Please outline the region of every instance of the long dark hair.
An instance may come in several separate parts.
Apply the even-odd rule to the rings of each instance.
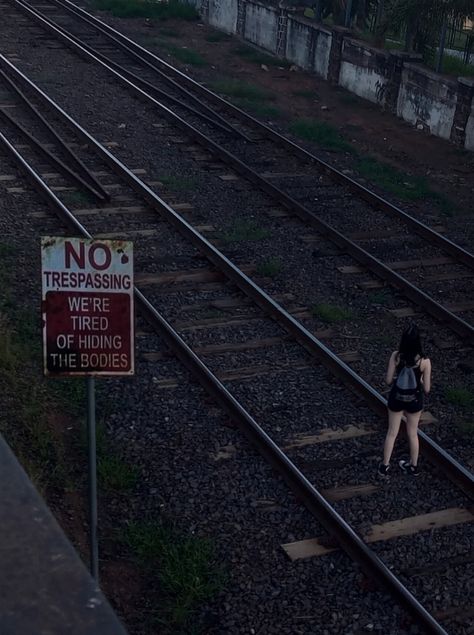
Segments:
[[[411,366],[415,365],[417,356],[421,358],[424,356],[418,327],[414,324],[410,324],[403,332],[398,350],[399,352],[399,366]]]

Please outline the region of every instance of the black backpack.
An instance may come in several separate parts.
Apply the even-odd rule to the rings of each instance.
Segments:
[[[397,400],[405,403],[409,403],[415,401],[419,395],[420,387],[415,371],[416,366],[403,366],[398,373],[395,385],[395,396]]]

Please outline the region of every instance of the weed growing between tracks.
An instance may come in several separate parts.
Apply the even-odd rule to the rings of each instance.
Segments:
[[[371,157],[364,157],[357,160],[356,167],[359,173],[403,201],[431,201],[437,205],[443,214],[450,216],[454,213],[454,206],[445,196],[433,190],[425,178],[410,176],[399,171],[388,164],[380,162],[376,159]]]
[[[192,535],[185,535],[176,530],[171,524],[161,520],[131,523],[122,533],[121,539],[130,549],[141,566],[146,571],[149,578],[149,586],[153,588],[157,586],[162,595],[154,611],[154,621],[167,633],[190,633],[192,615],[200,605],[215,596],[224,586],[226,577],[222,568],[217,562],[213,547],[209,541]]]
[[[257,269],[257,273],[262,276],[274,278],[282,269],[282,261],[277,257],[271,257],[258,264]]]
[[[229,243],[233,242],[252,241],[256,241],[270,237],[270,232],[268,229],[260,227],[254,220],[249,220],[244,219],[235,222],[223,235],[223,240]]]
[[[90,205],[95,202],[94,198],[86,192],[76,191],[67,191],[63,193],[62,198],[63,202],[66,206],[71,205]]]
[[[159,180],[163,185],[172,190],[180,191],[190,191],[196,188],[198,182],[198,178],[192,178],[182,177],[174,175],[160,175]]]
[[[321,303],[312,306],[311,311],[314,316],[326,323],[337,323],[349,320],[354,316],[350,310],[326,303]]]
[[[471,408],[474,406],[474,393],[468,389],[464,387],[460,386],[456,386],[445,389],[445,396],[448,402],[453,405],[458,406],[464,409]]]

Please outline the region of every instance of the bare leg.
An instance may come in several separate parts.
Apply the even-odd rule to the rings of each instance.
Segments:
[[[389,426],[386,437],[384,447],[384,460],[383,458],[384,465],[388,465],[393,451],[394,444],[398,434],[402,417],[403,412],[393,412],[388,409],[388,420]]]
[[[421,416],[421,411],[415,413],[406,413],[406,425],[408,438],[409,442],[410,452],[410,461],[411,465],[416,466],[418,461],[419,451],[418,426],[419,421]]]

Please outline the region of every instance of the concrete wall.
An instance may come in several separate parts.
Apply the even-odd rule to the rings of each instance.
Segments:
[[[384,105],[387,82],[389,53],[371,47],[361,42],[350,39],[344,39],[342,50],[342,57],[339,80],[341,86],[367,100]]]
[[[474,151],[474,102],[473,104],[470,117],[469,117],[466,129],[465,148],[468,150]]]
[[[251,42],[267,50],[275,53],[277,51],[278,19],[279,13],[278,9],[254,2],[247,3],[244,27],[244,37]]]
[[[340,27],[327,28],[296,14],[293,8],[284,6],[281,0],[278,7],[266,5],[260,0],[191,0],[200,11],[203,18],[215,27],[229,33],[235,34],[267,51],[283,56],[292,63],[385,108],[414,125],[422,125],[434,135],[450,140],[459,146],[474,150],[474,80],[449,78],[432,72],[420,63],[412,63],[420,57],[396,51],[380,50],[354,39],[349,31]]]
[[[450,140],[457,102],[457,81],[444,78],[420,65],[406,64],[402,74],[402,80],[397,107],[397,114],[406,121],[415,125],[423,124],[432,134]]]
[[[311,23],[302,18],[293,16],[289,16],[288,20],[286,48],[285,58],[302,68],[313,72],[327,80],[332,37],[331,31],[313,23]]]
[[[235,0],[208,0],[208,21],[211,25],[228,33],[234,34],[236,31],[238,5]]]

